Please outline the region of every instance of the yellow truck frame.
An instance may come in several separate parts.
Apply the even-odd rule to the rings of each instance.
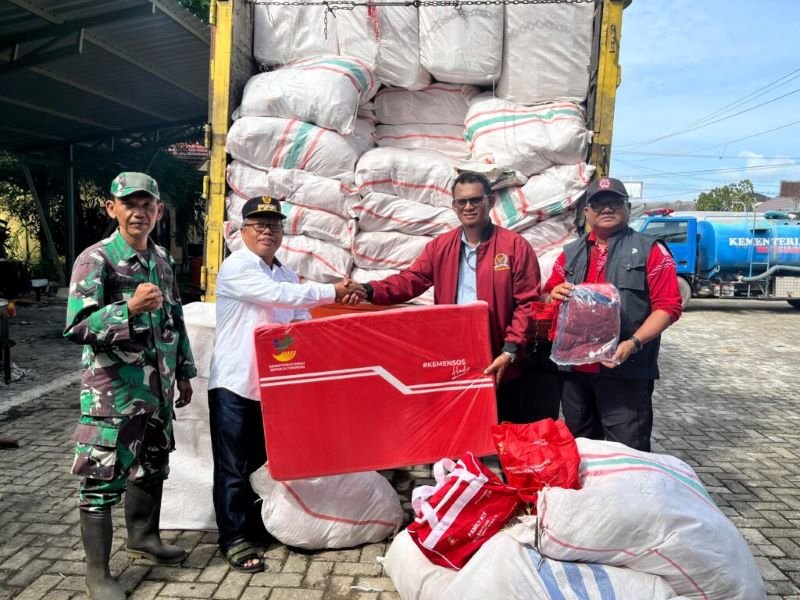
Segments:
[[[224,252],[223,225],[225,214],[226,168],[226,137],[230,124],[234,89],[239,82],[234,81],[234,64],[250,51],[251,36],[237,36],[242,16],[248,8],[247,0],[212,0],[210,7],[210,21],[212,36],[210,63],[209,122],[206,126],[205,144],[210,151],[208,173],[204,180],[203,195],[207,203],[205,230],[205,252],[201,285],[204,291],[204,301],[215,302],[216,279]],[[619,54],[623,10],[632,0],[602,0],[599,41],[593,56],[594,79],[587,110],[594,132],[589,161],[596,169],[596,176],[608,175],[616,94],[621,78]]]

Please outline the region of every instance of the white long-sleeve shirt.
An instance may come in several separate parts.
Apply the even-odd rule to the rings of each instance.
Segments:
[[[217,278],[216,333],[209,377],[208,389],[224,388],[245,398],[258,401],[260,397],[258,372],[255,353],[254,330],[261,325],[273,323],[287,323],[311,318],[307,308],[336,300],[334,285],[311,282],[299,283],[297,275],[289,268],[275,261],[272,268],[245,246],[230,255],[222,264]]]

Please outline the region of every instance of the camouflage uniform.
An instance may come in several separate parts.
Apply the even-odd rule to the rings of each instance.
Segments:
[[[168,472],[168,454],[174,447],[172,427],[175,378],[187,379],[197,375],[184,324],[178,289],[174,276],[174,262],[165,249],[149,241],[149,261],[145,261],[116,230],[112,236],[86,249],[76,260],[70,284],[65,337],[84,346],[82,358],[81,418],[73,439],[77,442],[72,474],[81,476],[80,507],[91,510],[98,510],[118,503],[128,480],[140,482],[148,478],[164,479]],[[127,302],[139,284],[156,283],[163,295],[163,303],[160,309],[129,317]]]

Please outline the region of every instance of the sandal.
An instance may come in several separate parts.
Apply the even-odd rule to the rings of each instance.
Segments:
[[[231,568],[239,572],[252,573],[264,571],[264,564],[255,547],[249,542],[241,538],[234,541],[226,550],[222,551],[222,555]],[[248,567],[242,566],[249,560],[258,560],[256,564]]]

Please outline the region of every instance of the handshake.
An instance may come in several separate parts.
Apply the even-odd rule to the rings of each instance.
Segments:
[[[361,284],[354,281],[348,277],[346,277],[335,284],[336,300],[339,303],[349,305],[355,305],[365,300],[367,296],[366,288]]]

